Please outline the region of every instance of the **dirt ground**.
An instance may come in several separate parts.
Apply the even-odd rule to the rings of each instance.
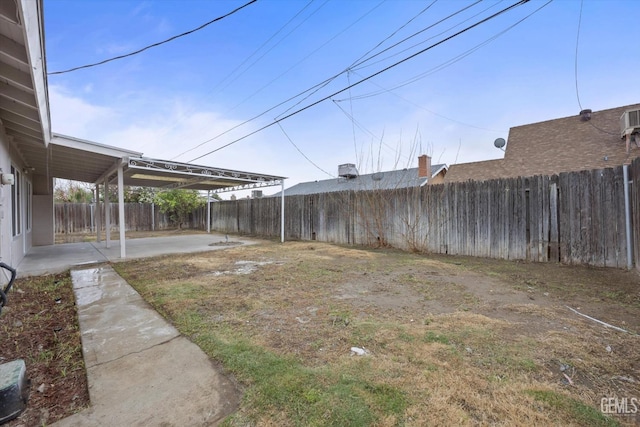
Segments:
[[[453,419],[460,425],[589,425],[589,421],[580,421],[566,404],[527,396],[566,396],[600,411],[602,398],[640,398],[640,276],[633,271],[405,253],[391,249],[366,249],[309,242],[276,243],[263,240],[259,245],[227,248],[213,252],[118,263],[115,268],[167,317],[175,322],[183,313],[195,311],[205,317],[213,330],[238,335],[276,353],[296,357],[309,367],[328,366],[343,369],[354,360],[350,347],[362,348],[370,356],[368,366],[374,377],[404,391],[410,401],[402,419],[385,419],[378,425],[450,425]],[[19,281],[0,320],[3,328],[0,353],[4,360],[25,357],[32,386],[28,411],[8,426],[46,425],[89,404],[77,323],[68,275],[46,277],[43,282]],[[289,425],[291,421],[258,414],[256,425]],[[624,425],[640,424],[639,415],[615,415],[615,420]],[[576,313],[576,311],[626,331],[622,332]],[[241,408],[239,419],[251,412],[251,408]]]
[[[9,426],[45,426],[74,413],[88,406],[89,398],[74,296],[69,274],[61,274],[18,279],[8,294],[7,306],[2,310],[0,321],[2,328],[0,335],[0,362],[4,362],[19,359],[25,360],[27,376],[31,383],[28,403],[25,411],[17,418],[4,425]]]
[[[374,250],[307,242],[265,243],[256,246],[235,248],[195,256],[136,261],[116,267],[150,300],[157,299],[159,308],[172,320],[194,311],[207,319],[212,329],[234,333],[278,354],[299,358],[306,366],[341,366],[353,345],[376,357],[371,368],[396,373],[390,378],[383,375],[378,379],[399,386],[412,402],[402,422],[408,425],[446,425],[460,416],[464,424],[529,425],[587,425],[565,406],[588,405],[600,415],[602,398],[640,398],[640,278],[636,271],[631,271],[468,258],[410,254],[390,249]],[[424,408],[437,404],[439,398],[452,408],[435,417]],[[637,414],[616,415],[617,422],[630,425],[640,422]],[[626,331],[610,328],[577,313],[581,313]],[[511,396],[536,395],[540,401],[529,399]],[[558,396],[571,404],[553,402]],[[262,424],[274,423],[267,417]]]

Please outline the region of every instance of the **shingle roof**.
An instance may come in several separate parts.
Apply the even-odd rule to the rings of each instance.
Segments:
[[[449,168],[444,182],[453,182],[471,180],[484,180],[505,177],[548,175],[564,172],[611,167],[621,165],[640,155],[640,148],[631,143],[629,155],[627,154],[625,140],[620,138],[620,118],[626,110],[640,109],[640,103],[606,110],[592,112],[590,121],[583,121],[579,115],[514,127],[510,130],[504,159],[453,165]]]
[[[332,179],[300,183],[293,186],[285,190],[285,195],[303,195],[343,191],[359,190],[392,189],[415,187],[426,184],[427,179],[418,177],[418,168],[408,168],[400,170],[381,172],[370,174],[360,175],[355,178],[349,179],[341,177]],[[431,166],[432,176],[436,176],[441,170],[446,168],[446,164],[437,164]],[[272,196],[281,196],[280,191]]]
[[[444,179],[444,182],[456,182],[472,180],[488,180],[502,178],[510,175],[506,168],[504,166],[504,159],[497,159],[495,160],[482,161],[467,163],[455,164],[450,166]]]

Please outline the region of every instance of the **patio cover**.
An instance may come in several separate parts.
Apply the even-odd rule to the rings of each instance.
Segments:
[[[34,173],[45,175],[49,178],[60,178],[90,183],[105,186],[105,193],[109,185],[116,184],[118,188],[119,218],[124,218],[124,185],[165,189],[183,188],[218,193],[229,191],[247,190],[277,185],[281,185],[284,195],[284,183],[285,177],[198,165],[144,157],[138,152],[114,147],[54,133],[50,143],[46,148],[41,145],[28,146],[20,145],[21,154]],[[121,257],[126,258],[125,226],[120,227]],[[106,208],[106,245],[110,246],[110,210]],[[282,202],[282,213],[281,236],[284,241],[284,196]],[[105,198],[105,204],[109,206],[109,200]]]
[[[59,172],[54,165],[49,168],[56,173],[55,177],[77,180],[105,186],[105,194],[110,184],[117,183],[118,191],[119,217],[124,219],[124,185],[165,189],[183,188],[218,193],[228,191],[246,190],[278,185],[282,186],[281,240],[284,241],[284,183],[285,177],[248,172],[142,157],[141,153],[116,148],[55,133],[49,148],[60,155],[64,152],[64,160],[59,164]],[[125,226],[120,226],[121,257],[126,258]],[[110,245],[110,209],[106,209],[106,245]],[[109,207],[109,200],[105,197],[105,205]]]

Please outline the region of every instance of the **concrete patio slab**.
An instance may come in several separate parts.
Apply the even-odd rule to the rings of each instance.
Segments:
[[[22,277],[47,274],[60,273],[72,268],[108,262],[115,262],[132,259],[182,253],[191,253],[225,249],[227,239],[224,234],[210,233],[187,235],[130,239],[126,240],[126,258],[120,258],[120,241],[111,241],[108,249],[105,241],[99,242],[72,243],[33,247],[17,267],[18,277]],[[256,242],[248,239],[233,237],[233,241],[240,245],[252,244]]]

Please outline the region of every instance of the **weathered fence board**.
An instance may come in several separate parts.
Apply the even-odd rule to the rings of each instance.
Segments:
[[[87,233],[96,232],[96,206],[91,204],[73,203],[57,203],[54,207],[54,232],[58,234]],[[139,231],[164,230],[175,227],[166,215],[161,213],[157,206],[153,208],[152,204],[140,203],[124,203],[126,231]],[[186,226],[190,228],[206,229],[206,209],[202,208],[191,213],[189,222]],[[110,203],[111,231],[119,230],[118,204]],[[105,207],[102,203],[100,207],[101,223],[101,230],[105,230]]]
[[[409,250],[543,262],[548,261],[625,268],[627,260],[623,171],[621,167],[566,173],[557,175],[513,178],[479,182],[451,183],[408,189],[339,192],[285,197],[285,239],[316,240],[346,244],[387,245]],[[216,202],[210,205],[212,230],[279,238],[281,223],[281,197]],[[90,206],[56,205],[56,233],[91,229],[95,215]],[[632,183],[630,191],[633,230],[632,239],[635,264],[639,266],[640,216],[640,159],[636,159],[629,168]],[[161,230],[170,223],[157,215],[151,220],[150,206],[141,204],[135,206],[125,205],[127,229],[150,229],[152,221]],[[192,215],[192,228],[206,228],[206,210],[202,209]],[[112,205],[112,217],[117,225],[117,205]]]
[[[317,240],[347,244],[388,245],[410,250],[543,262],[547,261],[605,266],[624,267],[626,263],[626,247],[622,167],[599,170],[478,182],[450,183],[411,189],[361,192],[337,192],[304,196],[285,196],[285,234],[288,239]],[[215,203],[212,207],[214,230],[274,236],[280,216],[280,198],[264,198],[251,201]],[[633,224],[640,224],[640,184],[632,187]],[[629,170],[635,182],[640,181],[640,160],[636,160]],[[640,232],[634,228],[634,243],[640,238]]]

